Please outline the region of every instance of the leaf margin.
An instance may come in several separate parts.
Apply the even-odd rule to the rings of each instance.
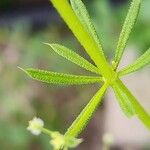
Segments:
[[[53,50],[58,54],[63,57],[67,59],[71,62],[91,72],[98,74],[100,74],[100,72],[98,68],[89,62],[84,58],[72,50],[71,49],[59,44],[53,43],[51,44],[47,43],[43,43],[46,45],[50,46],[52,49]]]
[[[87,76],[75,75],[62,73],[54,72],[47,71],[43,70],[30,68],[24,69],[20,67],[17,67],[23,71],[33,79],[36,80],[41,81],[45,83],[57,84],[64,85],[78,85],[87,84],[98,83],[103,82],[103,78],[98,76]],[[38,73],[39,73],[39,75],[35,74]],[[51,76],[51,80],[50,78]]]
[[[124,51],[128,40],[130,35],[132,31],[138,16],[139,11],[141,4],[141,0],[132,0],[131,4],[124,22],[123,25],[119,38],[117,45],[117,46],[114,59],[112,62],[114,69],[115,70],[116,70],[122,57]]]
[[[143,68],[144,67],[150,63],[150,47],[144,54],[139,57],[136,61],[120,70],[118,73],[118,76],[122,76],[127,75],[136,71]]]

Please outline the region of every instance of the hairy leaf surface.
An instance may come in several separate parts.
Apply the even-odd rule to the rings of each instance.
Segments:
[[[121,93],[125,93],[123,95],[128,102],[130,102],[130,104],[133,105],[128,107],[132,107],[134,111],[134,113],[143,123],[146,127],[150,129],[150,116],[141,105],[137,100],[128,89],[119,79],[114,83],[115,85],[113,86],[117,86],[121,92]]]
[[[51,0],[52,3],[69,27],[78,40],[85,49],[88,54],[95,63],[96,65],[99,69],[101,74],[106,77],[109,76],[112,71],[112,70],[107,62],[103,52],[102,48],[99,47],[97,43],[91,35],[85,28],[83,24],[77,16],[75,12],[73,10],[70,4],[67,0],[61,1],[63,0]]]
[[[136,71],[140,69],[150,63],[150,48],[140,57],[132,64],[131,64],[124,68],[120,71],[119,70],[119,74],[118,72],[119,76],[122,76]]]
[[[141,0],[132,0],[132,2],[126,18],[121,32],[117,46],[114,60],[115,66],[114,65],[115,70],[117,68],[120,61],[122,57],[125,47],[131,32],[136,21],[138,14],[141,2]]]
[[[32,78],[43,82],[55,84],[71,85],[86,84],[100,82],[102,81],[102,78],[101,77],[87,76],[80,76],[68,74],[53,72],[41,70],[36,69],[32,69],[28,68],[30,69],[21,69],[24,71]]]
[[[102,100],[102,98],[108,86],[106,82],[100,89],[93,97],[90,101],[85,107],[76,119],[72,124],[67,131],[65,135],[68,136],[70,136],[77,137],[86,126],[94,113],[96,110],[96,109],[100,104]]]
[[[118,85],[114,85],[113,88],[114,91],[119,104],[122,110],[127,117],[132,117],[134,114],[135,113],[133,108],[132,103],[131,103],[126,95],[126,93],[119,88]]]
[[[97,43],[101,50],[101,48],[100,41],[98,37],[94,26],[92,22],[91,21],[90,17],[88,13],[88,11],[87,11],[85,6],[81,0],[70,0],[72,7],[78,18],[80,20],[84,27],[93,38]]]
[[[93,65],[90,63],[85,59],[73,51],[66,47],[58,44],[52,44],[44,43],[49,46],[57,53],[70,61],[83,68],[89,71],[99,74],[99,72],[98,68]]]

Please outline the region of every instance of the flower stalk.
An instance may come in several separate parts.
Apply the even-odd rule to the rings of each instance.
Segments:
[[[54,150],[58,150],[62,149],[64,150],[68,150],[68,148],[73,148],[79,145],[82,141],[82,139],[78,139],[72,136],[65,136],[56,131],[51,131],[45,128],[44,127],[44,121],[42,119],[35,117],[30,121],[29,122],[29,126],[27,127],[27,131],[28,129],[33,135],[37,135],[36,136],[41,134],[42,133],[43,133],[47,135],[51,138],[50,140],[50,144],[53,146]]]

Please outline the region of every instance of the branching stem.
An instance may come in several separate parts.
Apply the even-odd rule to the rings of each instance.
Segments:
[[[103,52],[102,48],[100,48],[92,37],[85,29],[71,7],[68,1],[66,0],[51,0],[54,6],[57,10],[68,26],[79,41],[91,58],[95,63],[99,69],[101,74],[107,79],[113,78],[111,77],[115,75],[115,73],[108,63],[103,53]]]
[[[69,136],[67,135],[77,137],[86,126],[94,113],[95,112],[97,107],[99,106],[101,101],[102,101],[102,98],[105,92],[109,85],[108,83],[105,83],[95,95],[86,106],[79,115],[76,119],[68,129],[65,135],[65,136]]]

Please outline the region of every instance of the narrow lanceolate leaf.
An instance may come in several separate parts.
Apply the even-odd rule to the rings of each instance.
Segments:
[[[101,88],[94,96],[90,101],[85,107],[76,119],[68,129],[66,133],[65,132],[65,136],[70,136],[77,137],[86,126],[94,113],[96,110],[96,109],[100,104],[102,100],[102,98],[108,86],[108,85],[106,82]]]
[[[57,53],[70,61],[85,69],[92,72],[99,74],[99,72],[98,68],[93,65],[86,60],[82,57],[73,51],[69,49],[68,48],[58,44],[52,44],[44,43],[49,46]]]
[[[138,15],[139,10],[141,2],[141,0],[132,0],[132,2],[126,18],[121,32],[118,43],[115,55],[114,62],[113,60],[114,64],[114,69],[116,69],[117,68],[122,56],[127,42],[130,34],[136,21],[136,19]]]
[[[100,41],[97,34],[94,26],[92,22],[91,21],[90,17],[87,11],[85,6],[81,0],[70,0],[72,7],[79,20],[80,20],[84,27],[93,38],[97,43],[97,44],[100,48],[101,50],[102,48],[101,44],[100,46]]]
[[[30,69],[21,69],[24,71],[32,78],[43,82],[54,84],[72,85],[76,85],[93,83],[100,82],[102,81],[102,78],[101,77],[87,76],[80,76],[68,74],[54,72],[44,71],[45,70],[32,69],[28,68]]]
[[[95,63],[96,65],[99,69],[102,75],[106,78],[108,78],[110,75],[112,71],[109,64],[107,62],[102,50],[97,44],[97,43],[94,39],[84,26],[75,13],[72,8],[68,0],[51,0],[52,3],[59,13],[66,23],[78,40],[85,49],[88,54]]]
[[[114,91],[119,104],[122,110],[127,117],[131,117],[135,114],[132,104],[129,100],[125,93],[116,85],[114,85],[113,88]]]
[[[140,69],[150,63],[150,48],[140,57],[132,64],[124,68],[120,71],[119,71],[118,75],[121,76],[134,72]]]
[[[130,105],[128,106],[134,108],[132,109],[135,115],[142,121],[144,125],[150,129],[150,116],[144,109],[137,100],[128,89],[121,81],[121,80],[118,79],[114,84],[114,86],[116,86],[120,89],[120,93],[124,93],[123,95],[128,102],[131,102],[129,103],[133,106],[131,106]]]

